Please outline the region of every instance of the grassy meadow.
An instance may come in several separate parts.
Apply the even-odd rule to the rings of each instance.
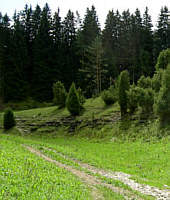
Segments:
[[[81,161],[97,168],[117,172],[123,172],[131,175],[136,182],[147,184],[162,189],[170,189],[170,139],[167,132],[160,138],[160,133],[157,128],[158,124],[157,120],[151,120],[145,123],[139,123],[138,119],[131,121],[127,121],[123,123],[118,120],[112,123],[100,125],[96,127],[88,127],[81,128],[81,125],[75,129],[75,132],[70,134],[68,127],[62,126],[58,127],[52,126],[45,126],[39,127],[40,124],[58,119],[63,119],[69,117],[69,112],[65,109],[58,110],[54,105],[50,107],[34,109],[14,112],[17,120],[22,119],[22,125],[26,127],[30,124],[34,124],[37,128],[29,133],[25,134],[18,128],[14,128],[6,132],[1,128],[0,135],[0,199],[64,199],[93,199],[91,195],[91,189],[76,176],[64,169],[58,167],[53,164],[46,161],[31,153],[22,146],[24,144],[34,148],[53,159],[77,169],[84,170],[73,160]],[[119,118],[119,108],[118,104],[106,107],[100,98],[90,99],[85,103],[85,111],[74,120],[82,120],[82,123],[86,120]],[[114,192],[107,188],[100,186],[99,189],[102,194],[104,199],[124,199],[123,195]],[[130,189],[122,184],[111,180],[110,184],[128,189]],[[151,197],[143,196],[142,199],[152,199]],[[3,112],[0,118],[2,123]],[[109,183],[108,179],[102,181]]]

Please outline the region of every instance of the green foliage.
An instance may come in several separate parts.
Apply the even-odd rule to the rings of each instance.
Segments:
[[[161,126],[168,125],[170,122],[170,63],[167,67],[167,68],[163,75],[163,79],[162,86],[160,90],[157,102],[156,109],[158,116],[159,114]]]
[[[138,81],[137,84],[139,87],[144,89],[147,88],[152,88],[152,79],[150,77],[146,77],[142,75]]]
[[[15,126],[16,125],[15,118],[13,112],[10,108],[7,108],[4,113],[3,125],[5,130],[7,130]]]
[[[163,69],[158,69],[160,70],[156,71],[152,79],[152,86],[155,92],[158,93],[160,90],[162,83]]]
[[[66,102],[66,106],[69,112],[74,116],[79,115],[80,113],[81,105],[79,99],[79,97],[77,91],[75,87],[75,85],[73,82],[72,84],[69,91]]]
[[[127,95],[128,103],[127,101],[128,108],[131,114],[133,114],[136,110],[138,106],[139,96],[139,88],[137,86],[133,85],[131,85],[129,91],[127,91]]]
[[[77,95],[78,93],[79,100],[81,107],[82,109],[83,107],[84,102],[85,104],[85,99],[82,89],[79,87],[77,90]]]
[[[61,108],[65,107],[66,100],[67,94],[65,89],[64,84],[59,81],[53,84],[53,93],[54,97],[53,101],[55,105],[59,106],[59,108]]]
[[[117,79],[114,83],[114,85],[111,85],[108,90],[104,90],[101,95],[102,100],[104,101],[106,105],[110,105],[113,104],[118,101],[119,85],[119,79]]]
[[[145,116],[147,116],[153,112],[154,96],[154,90],[152,88],[148,88],[144,89],[145,88],[140,88],[138,89],[139,97],[139,105],[142,109],[142,110],[141,114]]]
[[[137,84],[138,86],[137,91],[138,89],[138,98],[139,106],[142,108],[141,117],[147,118],[148,115],[149,117],[149,114],[153,112],[154,96],[154,90],[152,89],[153,87],[153,80],[149,77],[141,76],[140,79],[139,79]],[[155,88],[156,86],[156,80],[155,82]]]
[[[157,60],[156,68],[157,70],[161,69],[165,69],[170,62],[170,49],[166,49],[166,50],[161,51]]]
[[[129,75],[128,71],[122,71],[120,75],[119,93],[119,102],[121,114],[122,117],[126,115],[127,111],[127,104],[128,100],[127,99],[127,91],[128,91],[130,86],[129,79]]]
[[[116,102],[116,98],[115,98],[114,94],[112,94],[110,90],[104,90],[101,95],[102,100],[104,101],[106,105],[111,105],[115,103]]]

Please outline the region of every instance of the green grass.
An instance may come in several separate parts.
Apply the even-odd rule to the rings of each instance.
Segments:
[[[10,137],[5,137],[1,135],[0,138],[1,143],[0,146],[0,193],[0,199],[4,200],[21,199],[21,200],[26,199],[36,199],[61,199],[65,200],[76,199],[91,199],[87,187],[82,184],[80,180],[65,170],[57,167],[53,164],[49,163],[38,157],[30,153],[14,141],[12,141]]]
[[[25,137],[15,136],[5,136],[9,137],[13,140],[16,140],[17,142],[32,145],[43,146],[55,149],[58,152],[60,152],[72,158],[75,158],[83,162],[88,163],[99,168],[115,171],[121,171],[133,175],[134,179],[142,183],[145,183],[162,188],[166,185],[170,186],[170,180],[169,176],[170,172],[170,159],[169,161],[170,153],[170,144],[169,140],[162,139],[156,142],[145,142],[141,141],[129,142],[128,141],[122,142],[98,142],[91,140],[81,138],[77,137],[62,137],[61,135],[57,136],[50,137],[49,135],[45,136],[37,136],[39,135]]]
[[[43,147],[51,148],[71,158],[75,158],[81,161],[102,169],[114,171],[119,171],[130,174],[137,182],[144,183],[161,188],[167,188],[166,185],[170,188],[170,180],[169,176],[170,172],[170,137],[168,136],[169,132],[166,132],[163,138],[162,133],[157,129],[158,125],[158,121],[149,121],[145,124],[141,124],[137,121],[130,121],[129,121],[110,124],[96,128],[89,128],[77,129],[74,136],[68,136],[67,127],[61,127],[57,129],[56,127],[48,127],[40,128],[36,131],[26,136],[26,135],[21,136],[16,129],[0,135],[0,140],[9,141],[9,146],[13,145],[27,144],[39,149]],[[64,109],[59,110],[56,106],[34,109],[23,111],[18,111],[14,114],[19,118],[28,120],[25,122],[39,124],[44,121],[59,119],[69,116],[68,110]],[[118,114],[119,108],[118,104],[106,107],[100,98],[88,99],[85,104],[85,110],[81,115],[76,118],[84,121],[96,118],[110,117],[111,118]],[[59,161],[73,166],[79,168],[79,166],[72,162],[48,151],[44,151],[44,153]],[[17,151],[17,154],[23,154],[23,148],[20,147]],[[108,199],[114,194],[108,192]],[[2,113],[0,114],[0,121],[2,122]],[[105,195],[107,196],[107,191]]]
[[[103,197],[107,200],[114,200],[112,199],[117,200],[125,200],[125,198],[121,195],[116,193],[109,189],[105,187],[99,186],[101,187],[98,187],[103,194]]]

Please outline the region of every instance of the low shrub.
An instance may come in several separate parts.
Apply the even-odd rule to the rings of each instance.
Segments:
[[[106,105],[111,105],[115,103],[116,101],[115,97],[114,96],[111,92],[112,91],[106,90],[104,90],[101,95],[102,100],[103,100]]]
[[[7,108],[4,113],[3,125],[5,130],[8,130],[16,125],[15,119],[12,109],[8,108]]]
[[[138,81],[137,84],[138,87],[146,89],[147,88],[152,88],[152,79],[150,77],[146,77],[142,75]]]
[[[139,94],[139,88],[137,86],[133,85],[131,85],[129,91],[127,91],[127,100],[128,100],[127,102],[128,108],[130,112],[130,114],[133,114],[136,110],[138,108]]]
[[[144,89],[143,88],[139,88],[139,105],[142,109],[141,116],[148,116],[153,112],[154,98],[154,90],[152,88],[148,88]]]
[[[53,101],[55,105],[56,105],[60,108],[66,107],[65,106],[67,95],[64,85],[64,84],[59,81],[53,84],[53,93],[54,97]]]

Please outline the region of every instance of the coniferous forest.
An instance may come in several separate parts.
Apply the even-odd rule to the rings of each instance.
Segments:
[[[152,21],[147,6],[143,14],[138,8],[133,14],[128,9],[121,13],[117,10],[109,10],[103,30],[101,29],[96,10],[94,6],[86,9],[85,17],[80,16],[78,12],[73,13],[70,9],[64,19],[61,18],[59,8],[53,15],[47,3],[42,9],[37,5],[34,9],[30,6],[26,5],[24,9],[17,13],[15,12],[11,20],[6,13],[5,15],[0,14],[0,95],[1,101],[5,103],[10,102],[21,101],[31,97],[33,99],[39,101],[51,101],[53,97],[52,85],[59,80],[63,83],[67,91],[70,87],[73,81],[84,91],[86,97],[90,97],[95,94],[99,93],[114,83],[121,71],[126,70],[130,73],[130,83],[137,82],[142,75],[152,77],[154,73],[158,55],[161,51],[170,47],[170,24],[168,24],[168,9],[166,6],[161,8],[158,20],[157,27],[153,27]]]

